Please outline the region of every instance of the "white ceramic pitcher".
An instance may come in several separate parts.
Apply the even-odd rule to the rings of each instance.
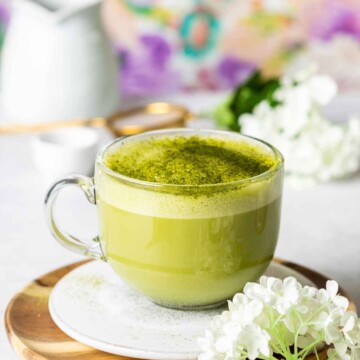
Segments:
[[[100,0],[13,0],[13,8],[12,17],[4,44],[1,66],[1,99],[3,110],[9,119],[21,122],[33,122],[80,117],[107,116],[119,107],[119,98],[116,59],[103,28],[100,16]]]

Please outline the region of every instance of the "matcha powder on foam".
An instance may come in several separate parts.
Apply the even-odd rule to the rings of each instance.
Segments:
[[[252,177],[260,174],[275,166],[277,162],[274,156],[257,146],[242,142],[210,137],[193,136],[189,137],[175,137],[150,138],[140,141],[126,143],[113,151],[108,153],[105,158],[105,165],[112,170],[128,177],[145,181],[165,184],[188,185],[197,185],[227,183]]]

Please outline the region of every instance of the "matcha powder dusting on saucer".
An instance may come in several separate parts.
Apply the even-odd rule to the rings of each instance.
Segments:
[[[197,185],[227,183],[253,177],[264,172],[277,165],[276,157],[259,146],[249,144],[244,141],[226,140],[220,137],[184,136],[170,136],[168,137],[156,137],[143,140],[126,142],[122,145],[106,154],[104,159],[105,165],[113,171],[128,177],[145,181],[165,184],[188,185]]]

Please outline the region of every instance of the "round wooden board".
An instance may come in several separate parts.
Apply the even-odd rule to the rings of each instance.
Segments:
[[[105,353],[82,344],[69,337],[56,326],[51,317],[48,308],[48,302],[51,291],[57,282],[68,273],[77,267],[91,260],[79,262],[55,270],[33,281],[12,299],[7,308],[5,318],[5,323],[9,339],[15,351],[21,359],[32,360],[74,360],[78,359],[85,360],[94,360],[131,359],[129,358]],[[282,260],[276,259],[275,261],[279,262],[301,273],[310,279],[319,287],[324,287],[327,279],[322,275],[312,270],[296,264]],[[321,360],[327,358],[326,351],[322,351],[319,355]],[[356,311],[354,303],[350,300],[350,309]],[[349,298],[344,290],[340,288],[340,293]]]

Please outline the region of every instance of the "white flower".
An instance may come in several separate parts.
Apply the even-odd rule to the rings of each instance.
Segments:
[[[199,357],[200,360],[240,360],[261,358],[266,359],[273,359],[272,353],[278,354],[279,358],[304,360],[309,352],[322,348],[325,343],[334,346],[328,352],[329,359],[359,360],[360,350],[360,320],[354,312],[347,311],[348,301],[338,293],[338,284],[334,281],[328,281],[325,290],[307,286],[303,287],[293,276],[282,280],[276,278],[263,276],[258,283],[249,283],[245,286],[244,293],[235,295],[233,301],[229,301],[229,310],[215,317],[211,323],[210,328],[199,341],[202,352]]]
[[[335,350],[337,349],[329,349],[327,353],[328,356],[328,360],[349,360],[351,359],[350,355],[346,353],[342,354],[340,354]]]
[[[339,308],[345,311],[348,307],[349,303],[347,299],[344,297],[340,295],[338,295],[338,286],[337,282],[333,280],[329,280],[326,284],[326,290],[324,289],[320,289],[317,294],[316,296],[320,303],[324,304],[330,301],[329,300],[333,301],[335,305]]]
[[[268,356],[270,355],[270,350],[269,343],[270,337],[268,333],[259,326],[253,323],[243,326],[239,325],[240,323],[235,327],[233,323],[228,326],[223,335],[216,340],[215,347],[217,353],[227,354],[225,356],[230,359],[234,359],[241,354],[242,351],[246,352],[249,359],[255,359],[261,354]],[[233,329],[233,332],[229,331]]]
[[[323,106],[329,104],[333,100],[336,95],[338,90],[336,82],[330,77],[325,75],[315,75],[312,77],[310,77],[306,85],[307,85],[310,97],[316,103]]]
[[[244,114],[238,119],[243,133],[269,142],[276,146],[284,155],[286,164],[285,169],[287,175],[293,178],[323,182],[336,178],[341,178],[358,171],[360,164],[360,118],[351,118],[346,125],[333,124],[323,117],[320,111],[320,107],[329,103],[336,95],[337,87],[334,81],[328,76],[315,74],[314,69],[307,69],[290,77],[285,75],[281,80],[281,86],[273,95],[281,104],[272,108],[266,100],[257,105],[251,114]]]
[[[242,349],[246,350],[248,359],[253,360],[257,358],[261,354],[268,357],[271,352],[269,344],[270,337],[268,333],[256,324],[250,324],[245,326],[243,330],[239,333],[237,341],[238,346]]]
[[[341,331],[342,331],[345,340],[351,345],[355,346],[356,344],[360,344],[360,322],[358,318],[356,313],[348,311],[344,315],[342,319],[340,324],[342,327]]]
[[[297,282],[295,278],[289,277],[282,281],[279,279],[271,277],[262,276],[260,279],[260,284],[252,283],[247,284],[244,289],[244,294],[251,299],[261,299],[264,303],[273,307],[278,312],[281,314],[285,314],[288,309],[299,301],[301,288],[301,284]]]
[[[263,308],[263,304],[260,300],[256,299],[253,300],[243,294],[236,294],[234,297],[232,302],[229,302],[229,309],[231,313],[231,319],[244,325],[252,323],[256,317],[258,317],[261,313]]]

